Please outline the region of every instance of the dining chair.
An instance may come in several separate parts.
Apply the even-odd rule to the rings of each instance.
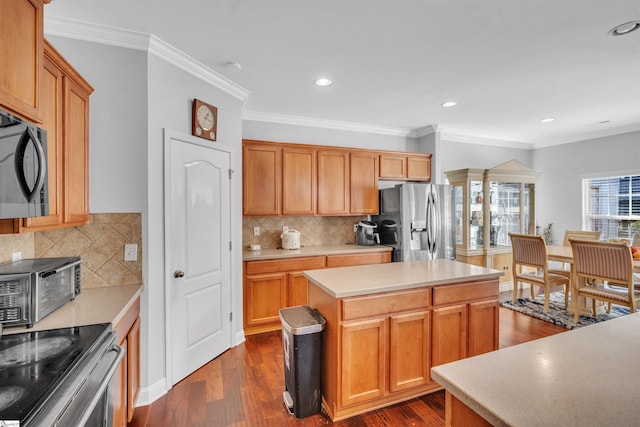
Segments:
[[[543,236],[523,234],[509,233],[512,245],[512,255],[513,259],[512,263],[513,283],[513,293],[512,302],[516,303],[516,295],[519,282],[529,283],[531,290],[531,294],[533,299],[533,286],[538,286],[544,288],[544,303],[543,312],[547,314],[549,307],[549,302],[551,289],[560,286],[564,287],[565,301],[565,307],[568,307],[568,301],[570,278],[562,275],[551,273],[548,268],[547,249]]]
[[[579,320],[578,296],[592,299],[592,315],[596,316],[596,301],[601,301],[613,304],[623,305],[629,307],[631,312],[635,312],[640,300],[640,290],[633,286],[633,270],[632,257],[628,242],[610,242],[587,240],[576,240],[570,239],[572,249],[576,279],[572,303],[574,311],[574,324]]]
[[[593,240],[599,240],[601,237],[601,231],[594,231],[574,230],[566,229],[564,235],[563,242],[563,246],[570,246],[569,239]],[[561,268],[551,268],[550,272],[564,276],[571,279],[571,275],[570,266],[563,262]]]

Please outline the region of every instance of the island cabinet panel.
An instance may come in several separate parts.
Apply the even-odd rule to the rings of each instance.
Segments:
[[[498,348],[498,320],[499,282],[496,278],[468,279],[459,283],[428,285],[389,292],[380,292],[344,297],[334,297],[313,280],[309,280],[309,305],[318,309],[327,320],[323,338],[323,364],[322,383],[323,407],[332,421],[336,421],[407,400],[441,389],[440,385],[431,379],[430,371],[431,367]]]
[[[350,214],[350,193],[349,170],[349,152],[342,150],[320,150],[317,154],[317,213],[320,215],[346,215]]]
[[[466,305],[456,305],[449,307],[434,309],[433,314],[432,356],[432,362],[434,366],[450,362],[464,358],[467,353],[467,310]]]
[[[390,373],[390,391],[393,392],[426,384],[430,382],[430,318],[428,310],[416,313],[396,315],[390,317],[390,331],[389,335],[390,345],[389,369]]]
[[[385,318],[379,318],[365,321],[346,323],[342,325],[342,361],[341,372],[342,394],[342,405],[346,406],[384,396],[386,388],[385,384],[387,352],[386,338],[387,334],[387,323]]]
[[[316,155],[315,150],[311,149],[293,148],[282,148],[282,215],[314,215],[316,212]]]

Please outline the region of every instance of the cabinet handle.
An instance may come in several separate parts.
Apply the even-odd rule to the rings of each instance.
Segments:
[[[180,270],[176,270],[174,273],[174,277],[176,278],[180,278],[184,277],[184,271]]]

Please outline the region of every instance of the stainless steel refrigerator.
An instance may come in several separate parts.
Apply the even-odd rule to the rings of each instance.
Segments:
[[[448,185],[438,185],[426,183],[403,183],[391,188],[380,190],[380,215],[372,216],[372,220],[378,224],[381,243],[393,247],[393,261],[410,261],[442,258],[455,260],[456,254],[454,196],[453,187]]]

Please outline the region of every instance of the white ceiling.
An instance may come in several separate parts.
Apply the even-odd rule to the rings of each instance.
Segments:
[[[429,125],[448,135],[539,147],[640,129],[640,31],[614,38],[607,32],[617,24],[640,19],[640,0],[262,0],[56,0],[45,6],[45,22],[48,17],[65,18],[151,34],[197,60],[251,92],[245,107],[245,117],[279,121],[309,119],[321,126],[344,122],[415,134]],[[316,87],[313,80],[324,75],[334,81],[330,87]],[[459,102],[456,107],[445,109],[440,104],[450,99]],[[557,119],[550,123],[539,123],[547,115]],[[241,63],[241,69],[227,66],[229,62]]]

